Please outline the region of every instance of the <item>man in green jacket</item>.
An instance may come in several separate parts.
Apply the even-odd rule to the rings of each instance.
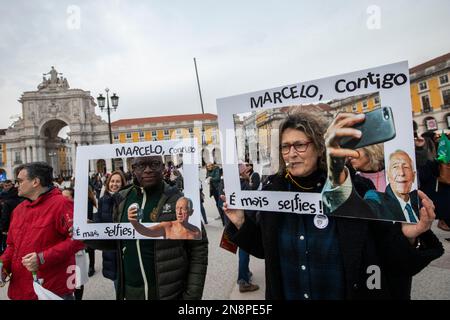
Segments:
[[[125,240],[88,242],[88,245],[105,250],[110,249],[112,241],[118,254],[118,281],[117,300],[193,299],[201,299],[203,292],[208,260],[208,242],[205,230],[202,225],[202,240]],[[142,222],[159,222],[176,220],[175,208],[177,200],[183,196],[176,187],[171,187],[163,181],[164,164],[161,156],[138,157],[132,161],[133,184],[120,192],[117,202],[113,210],[113,222],[129,223],[127,211],[131,204],[136,203],[143,209],[144,215]]]

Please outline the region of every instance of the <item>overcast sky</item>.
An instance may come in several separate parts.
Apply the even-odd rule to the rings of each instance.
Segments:
[[[365,68],[406,60],[413,66],[450,51],[450,0],[424,1],[420,0],[388,1],[269,1],[239,0],[215,1],[211,0],[167,1],[110,0],[84,1],[0,1],[0,99],[2,114],[0,128],[9,127],[14,116],[21,113],[21,105],[17,101],[24,91],[36,90],[44,74],[53,66],[67,78],[71,87],[90,91],[95,98],[107,87],[120,96],[120,107],[111,119],[116,119],[201,112],[193,60],[196,56],[206,112],[216,113],[216,99],[227,96],[349,72]]]

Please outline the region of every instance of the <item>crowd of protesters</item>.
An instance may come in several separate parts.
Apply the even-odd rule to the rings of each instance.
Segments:
[[[415,136],[416,164],[421,199],[427,211],[427,219],[422,217],[418,229],[412,232],[407,224],[387,224],[382,222],[329,217],[326,234],[314,227],[314,217],[281,213],[274,214],[228,209],[224,192],[223,171],[217,164],[206,164],[206,183],[220,221],[226,232],[239,247],[237,263],[239,268],[238,282],[241,293],[258,290],[259,286],[252,283],[252,273],[249,268],[250,254],[266,260],[266,297],[270,299],[299,299],[410,298],[412,276],[443,253],[442,246],[430,230],[431,222],[435,214],[440,229],[450,232],[450,164],[437,160],[440,135],[436,132],[428,132]],[[0,284],[9,281],[8,296],[12,299],[38,299],[32,287],[33,275],[44,280],[44,287],[64,299],[82,300],[84,285],[95,273],[95,250],[102,250],[102,276],[113,281],[117,299],[202,299],[208,259],[208,241],[204,226],[197,232],[203,236],[201,241],[177,240],[136,240],[78,241],[72,239],[74,179],[53,179],[53,169],[45,163],[31,163],[20,167],[15,181],[7,180],[0,183]],[[109,173],[96,173],[89,176],[87,221],[93,223],[130,222],[130,205],[136,202],[144,204],[144,210],[152,213],[144,222],[156,222],[177,220],[177,200],[185,199],[186,209],[192,215],[192,200],[183,197],[184,185],[183,168],[156,156],[133,159],[131,172],[116,170]],[[325,136],[326,126],[313,117],[306,115],[291,115],[280,127],[280,171],[272,176],[262,177],[254,170],[252,162],[239,164],[241,190],[264,190],[320,192],[337,169],[330,167],[325,150],[333,148],[332,137],[324,141],[334,131],[332,122]],[[346,156],[346,163],[338,175],[345,178],[330,182],[338,186],[349,180],[361,198],[370,190],[383,193],[386,188],[384,156],[382,144],[361,148]],[[362,288],[361,268],[371,263],[382,265],[384,289],[374,294]],[[76,285],[69,288],[67,266],[78,264]],[[366,258],[357,265],[349,263],[349,251],[355,251],[358,244],[358,254]],[[201,181],[200,202],[203,224],[209,224],[204,206],[205,194]],[[329,266],[325,273],[318,271],[322,262]],[[306,248],[298,238],[299,232],[308,242]],[[311,271],[307,276],[299,270],[298,265]],[[174,208],[169,212],[160,211],[163,206]],[[304,128],[315,128],[311,132]]]

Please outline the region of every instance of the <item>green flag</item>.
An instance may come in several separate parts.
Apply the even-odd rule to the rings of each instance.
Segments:
[[[438,146],[437,155],[437,161],[441,163],[447,164],[450,163],[450,142],[444,132],[442,132],[441,138],[440,138]]]

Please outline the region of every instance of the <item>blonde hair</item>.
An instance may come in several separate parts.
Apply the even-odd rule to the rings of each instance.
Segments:
[[[377,172],[382,170],[385,168],[384,155],[384,144],[380,143],[382,144],[378,144],[367,146],[360,148],[361,151],[362,149],[367,156],[369,160],[369,170],[372,171]]]

